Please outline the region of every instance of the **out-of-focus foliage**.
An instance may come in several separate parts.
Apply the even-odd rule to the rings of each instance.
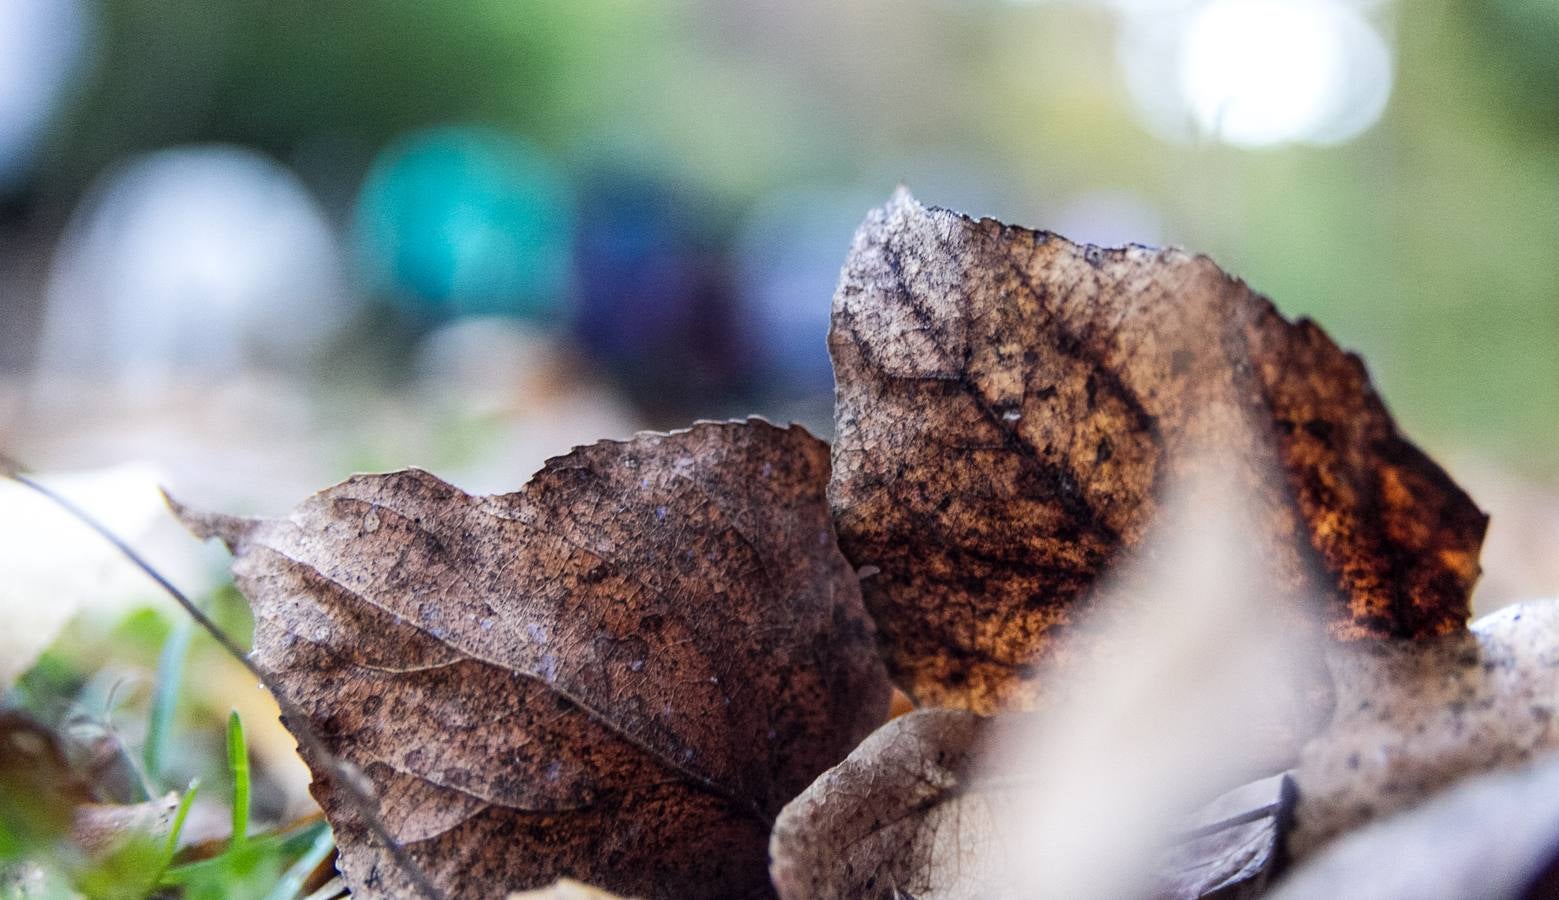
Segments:
[[[778,241],[744,240],[747,225],[796,196],[882,197],[902,178],[927,200],[1104,241],[1168,242],[1207,251],[1297,313],[1315,314],[1343,344],[1363,351],[1408,428],[1428,440],[1546,469],[1523,451],[1556,430],[1559,389],[1548,350],[1559,341],[1559,255],[1549,252],[1559,228],[1558,12],[1541,0],[1263,0],[1296,22],[1344,20],[1389,55],[1383,117],[1342,143],[1225,146],[1210,136],[1166,139],[1164,116],[1141,111],[1143,81],[1189,90],[1254,102],[1261,97],[1217,77],[1267,84],[1292,106],[1322,82],[1261,71],[1258,50],[1207,42],[1207,35],[1241,35],[1201,27],[1218,0],[1152,5],[1115,0],[759,4],[732,0],[422,3],[405,0],[323,7],[294,0],[209,5],[178,0],[102,0],[85,6],[89,49],[34,166],[8,187],[0,227],[46,254],[53,227],[103,172],[139,152],[192,143],[223,142],[259,149],[297,172],[339,226],[388,237],[394,280],[359,271],[358,290],[380,296],[408,283],[446,306],[457,282],[471,311],[512,311],[567,327],[599,371],[616,372],[656,423],[770,403],[775,413],[816,407],[827,391],[822,358],[762,346],[775,321],[810,322],[820,347],[825,289],[838,260],[792,248],[847,245],[849,218],[793,216]],[[472,124],[536,149],[535,162],[492,176],[492,147],[438,162],[439,210],[384,181],[415,131]],[[800,267],[781,282],[796,313],[775,319],[776,299],[748,274],[775,271],[772,260]],[[346,341],[382,342],[384,314],[373,306]],[[1228,53],[1182,72],[1181,45]],[[29,304],[26,278],[5,283],[7,306]],[[550,224],[573,234],[537,235]]]
[[[329,830],[317,815],[297,818],[311,809],[300,780],[286,773],[293,745],[276,720],[275,705],[260,705],[249,726],[258,742],[246,742],[237,712],[221,712],[229,704],[255,708],[237,664],[203,634],[192,637],[160,611],[143,607],[123,616],[88,615],[78,620],[3,697],[0,719],[0,894],[24,896],[142,897],[158,885],[178,888],[182,897],[293,897],[322,880],[314,873],[331,849]],[[249,631],[247,606],[230,588],[210,599],[207,607],[223,627],[241,638]],[[165,756],[155,768],[143,762],[154,727],[164,728]],[[188,671],[155,664],[175,641],[188,653]],[[158,710],[161,698],[172,699],[171,713]]]

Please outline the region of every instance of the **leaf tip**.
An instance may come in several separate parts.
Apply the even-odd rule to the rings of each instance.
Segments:
[[[258,519],[207,512],[191,508],[177,499],[164,487],[158,488],[167,506],[184,527],[201,540],[220,539],[232,553],[237,553],[246,536],[260,523]]]

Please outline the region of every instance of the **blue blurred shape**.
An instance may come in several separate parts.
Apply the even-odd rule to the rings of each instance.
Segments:
[[[593,185],[587,193],[586,209],[579,243],[580,303],[575,322],[576,333],[583,346],[611,360],[626,361],[661,351],[686,331],[699,279],[699,260],[690,231],[690,217],[670,192],[650,183],[614,178]]]
[[[129,159],[104,174],[82,200],[63,233],[51,266],[38,359],[41,368],[90,378],[179,378],[192,371],[231,375],[259,365],[293,372],[308,362],[351,317],[353,301],[343,282],[340,245],[325,213],[294,172],[252,149],[226,145],[167,148]]]
[[[761,360],[768,394],[791,399],[831,395],[833,380],[827,345],[832,299],[853,234],[867,210],[881,203],[882,196],[858,188],[823,185],[778,191],[765,198],[752,209],[738,233],[734,251],[741,304],[738,331]]]
[[[368,289],[404,305],[416,313],[440,319],[479,315],[508,315],[549,323],[560,322],[570,293],[574,219],[569,184],[555,166],[530,144],[497,131],[478,127],[443,127],[406,135],[383,150],[370,169],[358,197],[354,225],[357,254]]]
[[[0,0],[0,188],[8,187],[26,173],[35,160],[46,132],[57,116],[73,79],[84,69],[85,56],[92,41],[94,24],[80,0]]]
[[[614,173],[594,175],[585,191],[578,249],[578,304],[573,323],[575,340],[622,377],[630,394],[641,403],[661,405],[729,397],[740,392],[751,369],[752,357],[733,332],[733,302],[724,255],[705,227],[711,211],[683,192],[652,180]]]

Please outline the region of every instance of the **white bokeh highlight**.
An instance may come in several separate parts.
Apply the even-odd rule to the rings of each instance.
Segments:
[[[1180,95],[1200,132],[1231,144],[1254,147],[1287,143],[1336,144],[1352,138],[1372,125],[1384,111],[1392,83],[1391,55],[1382,38],[1356,9],[1335,0],[1215,0],[1198,8],[1183,28],[1178,69]]]
[[[252,150],[218,145],[160,151],[134,159],[107,175],[88,195],[67,226],[51,271],[39,365],[42,370],[78,375],[156,378],[190,373],[231,374],[257,367],[301,366],[340,325],[350,310],[337,237],[325,215],[299,179],[282,165]]]
[[[21,175],[36,159],[49,126],[55,121],[74,77],[83,69],[92,29],[81,0],[0,0],[0,188]]]
[[[1083,0],[1086,4],[1110,10],[1117,22],[1116,60],[1127,95],[1142,126],[1160,139],[1177,143],[1213,141],[1249,148],[1299,144],[1324,146],[1344,143],[1366,132],[1384,113],[1393,87],[1394,55],[1377,21],[1389,14],[1390,0]],[[1011,0],[1023,4],[1061,0]]]

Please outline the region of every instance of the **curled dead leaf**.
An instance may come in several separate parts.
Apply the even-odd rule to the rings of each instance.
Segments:
[[[96,801],[90,784],[72,766],[56,734],[41,723],[18,711],[0,710],[0,808],[5,814],[0,823],[12,840],[24,843],[52,840],[67,833],[71,826],[74,809]]]
[[[1549,754],[1523,767],[1472,777],[1416,807],[1382,819],[1340,837],[1294,871],[1270,896],[1277,900],[1346,897],[1355,900],[1549,900],[1559,894],[1559,807],[1552,799],[1559,795],[1559,757]]]
[[[826,772],[783,810],[775,825],[770,848],[773,883],[783,900],[848,900],[852,898],[975,898],[989,895],[995,874],[984,868],[992,858],[985,843],[994,838],[1002,795],[998,792],[969,792],[964,789],[980,749],[987,719],[960,710],[928,709],[901,715],[873,733],[842,762]]]
[[[78,872],[127,849],[140,850],[166,840],[179,799],[175,793],[141,802],[111,802],[114,784],[95,779],[70,761],[66,743],[54,730],[15,710],[0,711],[0,836],[7,852],[0,852],[0,897],[54,896],[59,886],[45,890],[44,868],[62,872]],[[152,884],[118,884],[126,896],[151,890]],[[153,873],[127,870],[120,877],[150,879]]]
[[[1336,649],[1329,662],[1338,691],[1332,724],[1304,747],[1294,775],[1300,797],[1289,847],[1296,859],[1308,856],[1340,834],[1420,802],[1470,774],[1519,765],[1559,747],[1559,599],[1509,606],[1476,621],[1468,632],[1424,642],[1385,642]]]
[[[891,674],[919,701],[982,711],[1033,704],[1045,690],[1034,678],[1108,567],[1140,545],[1160,502],[1159,486],[1204,461],[1239,481],[1257,515],[1250,537],[1268,564],[1271,602],[1326,625],[1336,638],[1436,635],[1463,629],[1486,518],[1440,468],[1399,435],[1356,356],[1342,352],[1312,321],[1288,322],[1263,298],[1201,256],[1142,247],[1107,250],[918,204],[903,191],[859,228],[835,299],[830,343],[837,383],[832,501],[844,555],[867,572],[862,593],[883,634]]]
[[[520,492],[473,498],[421,470],[355,477],[304,502],[285,520],[259,521],[181,512],[196,533],[223,538],[235,552],[234,575],[255,609],[255,663],[281,683],[328,749],[368,779],[390,830],[440,889],[456,896],[541,887],[564,875],[623,894],[653,897],[743,897],[769,894],[765,849],[773,815],[884,719],[890,691],[852,570],[838,551],[825,500],[829,449],[804,431],[753,420],[596,443],[551,460]],[[408,885],[332,783],[337,774],[312,758],[316,795],[336,831],[341,868],[355,896],[404,895]]]

